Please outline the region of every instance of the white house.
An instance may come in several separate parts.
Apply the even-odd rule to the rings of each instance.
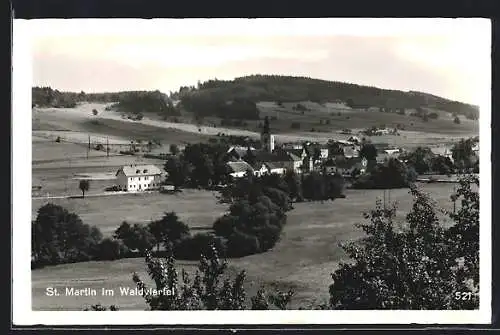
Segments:
[[[231,161],[227,163],[227,164],[231,171],[230,174],[233,178],[239,178],[244,177],[247,173],[249,171],[253,173],[253,168],[246,162],[242,160],[238,161]]]
[[[321,146],[320,149],[320,159],[322,159],[323,160],[328,158],[329,156],[329,150],[327,146]]]
[[[293,166],[293,171],[297,172],[295,173],[300,173],[302,172],[303,158],[300,157],[292,153],[288,153],[288,155],[290,158],[292,162]]]
[[[325,164],[325,168],[328,173],[336,173],[340,174],[344,176],[352,176],[356,171],[360,174],[365,174],[367,166],[367,162],[366,158],[356,157],[350,158],[343,158],[331,161]]]
[[[122,167],[117,171],[116,176],[118,188],[125,191],[142,191],[156,189],[160,188],[161,182],[161,177],[162,173],[160,169],[154,165],[135,165],[127,165]]]
[[[279,163],[281,162],[266,162],[265,165],[267,168],[270,174],[275,174],[284,175],[286,170],[286,167],[282,164]]]
[[[269,173],[269,169],[267,167],[264,163],[256,163],[254,167],[254,175],[259,177],[267,173]]]
[[[384,149],[383,152],[389,155],[394,155],[392,154],[400,153],[400,149],[399,148],[395,148],[393,149]]]

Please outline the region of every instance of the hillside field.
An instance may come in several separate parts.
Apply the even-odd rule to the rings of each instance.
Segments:
[[[184,145],[188,143],[205,142],[219,134],[246,136],[255,138],[259,137],[261,120],[246,120],[244,126],[220,126],[221,118],[208,117],[196,123],[189,113],[185,113],[176,120],[169,119],[165,120],[159,116],[149,115],[138,121],[123,119],[119,113],[104,110],[107,104],[92,104],[93,107],[99,106],[100,114],[93,117],[85,103],[72,109],[35,109],[33,117],[37,124],[33,126],[34,135],[52,140],[59,136],[69,142],[87,143],[90,133],[92,142],[105,144],[107,139],[117,144],[122,143],[126,146],[132,140],[159,140],[162,146],[153,151],[158,152],[167,152],[170,144]],[[392,113],[383,113],[378,111],[350,110],[337,106],[325,107],[315,104],[306,105],[311,108],[302,115],[293,109],[294,104],[284,103],[277,113],[275,103],[263,102],[258,104],[262,120],[267,114],[271,119],[271,129],[276,135],[277,143],[306,140],[324,142],[330,139],[347,139],[347,135],[339,134],[343,128],[351,129],[354,134],[368,127],[385,125],[390,128],[399,124],[405,127],[400,136],[388,135],[371,137],[372,142],[381,142],[404,147],[413,147],[417,145],[435,145],[441,143],[447,143],[456,139],[477,136],[479,132],[478,122],[464,119],[461,124],[454,124],[450,118],[442,118],[425,122],[418,118]],[[291,122],[300,122],[300,129],[292,129]],[[112,146],[111,150],[118,152],[121,148]]]
[[[382,198],[383,190],[346,190],[346,198],[333,201],[300,203],[290,212],[281,239],[273,249],[265,253],[229,260],[231,275],[244,268],[247,273],[247,292],[249,296],[255,293],[260,285],[286,290],[292,288],[296,293],[291,307],[307,306],[327,301],[330,274],[346,256],[337,244],[362,236],[360,230],[353,225],[363,221],[362,212],[374,207],[376,198]],[[144,259],[139,258],[105,262],[92,262],[61,265],[32,271],[33,310],[80,310],[86,305],[100,303],[107,305],[115,304],[125,310],[141,310],[146,307],[141,297],[120,296],[118,288],[122,286],[133,287],[132,273],[136,271],[146,280]],[[177,196],[156,194],[126,195],[105,198],[71,199],[53,200],[80,215],[85,223],[99,226],[105,235],[109,235],[125,219],[131,222],[145,222],[160,215],[164,210],[175,210],[184,221],[192,228],[210,227],[216,218],[225,211],[226,206],[218,204],[212,193],[207,191],[187,190]],[[99,288],[113,288],[117,294],[113,297],[45,297],[45,288],[52,287]],[[431,195],[441,208],[452,209],[452,204],[449,199],[453,189],[453,184],[421,184],[422,189]],[[407,189],[391,190],[391,200],[399,202],[397,218],[402,221],[413,203]],[[193,271],[196,262],[179,261],[178,266]],[[36,209],[47,201],[33,200],[31,214],[36,215]]]

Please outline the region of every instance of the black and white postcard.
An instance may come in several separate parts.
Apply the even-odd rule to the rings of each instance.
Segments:
[[[17,324],[154,324],[177,325],[214,324],[402,324],[416,323],[473,324],[491,322],[491,142],[490,119],[491,25],[486,19],[341,19],[119,19],[13,20],[13,321]]]

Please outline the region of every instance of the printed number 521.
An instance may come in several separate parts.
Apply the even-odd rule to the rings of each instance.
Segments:
[[[455,292],[455,300],[462,300],[466,301],[467,300],[471,300],[473,295],[473,293],[471,292]]]

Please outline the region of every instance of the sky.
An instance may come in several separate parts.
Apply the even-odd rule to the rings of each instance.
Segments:
[[[21,22],[28,28],[31,45],[33,86],[49,86],[62,91],[106,92],[128,90],[159,90],[166,93],[210,79],[227,79],[254,74],[268,74],[301,76],[373,86],[390,89],[421,91],[464,102],[476,104],[490,91],[490,21],[483,19],[336,19],[190,19],[162,20],[88,19],[54,20],[32,20]]]

